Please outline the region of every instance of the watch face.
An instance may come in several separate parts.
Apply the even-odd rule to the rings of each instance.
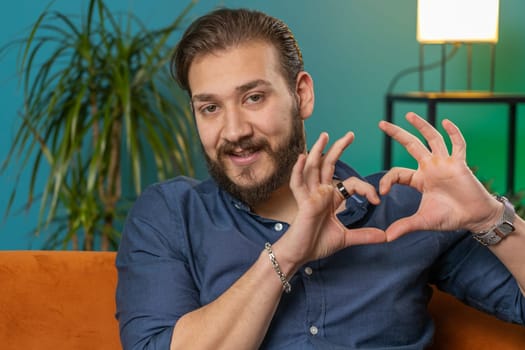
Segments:
[[[502,238],[499,236],[495,234],[493,234],[488,237],[484,237],[485,239],[486,244],[491,245],[492,245],[496,244],[500,242]]]
[[[502,236],[500,236],[494,231],[496,230],[493,230],[486,233],[473,235],[473,236],[477,241],[486,246],[498,244],[502,239]]]
[[[506,222],[506,221],[502,223],[493,231],[496,231],[498,235],[503,236],[505,236],[514,231],[515,228],[514,227],[510,222]]]

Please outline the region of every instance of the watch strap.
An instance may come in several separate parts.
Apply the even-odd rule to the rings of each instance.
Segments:
[[[515,218],[515,209],[513,205],[506,197],[502,196],[495,196],[496,199],[501,202],[504,206],[504,210],[501,218],[490,230],[473,234],[474,239],[475,239],[483,245],[488,246],[497,244],[515,230],[513,223]]]

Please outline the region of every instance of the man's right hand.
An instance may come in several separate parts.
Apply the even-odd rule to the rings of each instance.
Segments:
[[[336,215],[338,209],[345,199],[334,186],[333,177],[336,163],[344,151],[352,142],[355,134],[349,132],[333,144],[325,154],[323,152],[328,142],[328,137],[327,133],[322,133],[307,155],[300,155],[293,169],[290,182],[290,186],[297,203],[297,214],[286,234],[274,245],[279,262],[286,269],[288,274],[292,273],[304,263],[329,256],[346,247],[353,245],[377,243],[386,242],[385,231],[375,228],[348,229],[339,221]],[[354,177],[343,180],[343,184],[350,195],[356,193],[366,197],[373,204],[379,204],[380,200],[375,188],[371,184]]]

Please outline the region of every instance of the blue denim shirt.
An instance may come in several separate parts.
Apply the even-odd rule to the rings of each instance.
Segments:
[[[468,232],[436,232],[423,231],[411,233],[389,243],[349,247],[327,258],[309,262],[291,278],[292,293],[283,295],[261,349],[421,349],[432,343],[433,323],[427,311],[427,304],[431,296],[429,284],[433,284],[471,305],[508,321],[524,323],[525,302],[515,281],[506,269],[490,251],[473,240]],[[181,316],[216,299],[250,268],[264,248],[265,242],[275,242],[289,227],[288,223],[263,218],[251,212],[247,207],[218,188],[212,180],[201,182],[181,176],[172,180],[150,186],[139,198],[130,212],[124,230],[117,258],[118,277],[117,312],[124,349],[168,349],[174,325]],[[339,219],[349,227],[375,226],[384,229],[396,219],[415,213],[421,195],[409,187],[396,185],[378,206],[371,205],[362,197],[355,195],[347,200],[345,211],[339,214]],[[336,168],[336,177],[342,179],[359,174],[340,162]],[[376,174],[365,178],[376,187],[382,174]]]

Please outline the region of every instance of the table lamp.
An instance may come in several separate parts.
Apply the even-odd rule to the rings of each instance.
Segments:
[[[467,44],[467,89],[471,91],[472,71],[472,44],[479,43],[490,45],[490,91],[494,91],[495,59],[495,45],[498,39],[499,0],[417,0],[417,39],[420,44],[419,73],[419,87],[422,92],[423,89],[424,46],[428,44],[438,44],[442,45],[441,54],[441,91],[445,91],[445,65],[447,60],[446,45],[453,44],[457,47],[462,44]]]

